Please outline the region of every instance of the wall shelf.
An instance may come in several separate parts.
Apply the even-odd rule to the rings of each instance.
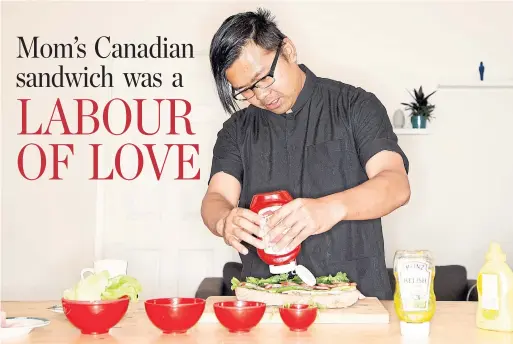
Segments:
[[[476,80],[478,81],[456,81],[439,83],[437,88],[448,89],[484,89],[488,88],[495,89],[513,89],[513,80],[493,81],[483,80],[485,81]]]
[[[430,130],[426,128],[427,129],[423,129],[405,128],[394,128],[394,133],[395,131],[396,135],[426,135],[430,134]]]

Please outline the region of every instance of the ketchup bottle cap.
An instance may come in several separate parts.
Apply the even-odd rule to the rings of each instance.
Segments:
[[[303,282],[310,286],[314,286],[316,283],[316,279],[314,275],[305,267],[301,265],[297,265],[295,271],[296,273],[300,278]]]

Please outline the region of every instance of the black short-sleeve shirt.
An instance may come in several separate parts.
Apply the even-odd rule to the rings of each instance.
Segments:
[[[213,151],[211,177],[220,170],[237,178],[241,184],[240,207],[249,208],[252,196],[257,193],[286,189],[294,198],[316,198],[350,189],[368,180],[365,170],[366,163],[374,155],[383,150],[394,151],[402,156],[406,170],[409,170],[408,160],[399,145],[385,108],[375,95],[362,89],[338,81],[318,77],[304,65],[299,65],[306,75],[305,84],[292,108],[288,113],[280,115],[250,105],[232,115],[224,124],[218,135]],[[374,296],[384,299],[392,296],[384,259],[384,246],[381,219],[359,221],[341,221],[330,230],[322,234],[311,236],[304,241],[297,263],[305,266],[317,276],[346,272],[350,278],[358,283],[360,291],[367,296]],[[243,267],[243,276],[266,277],[270,275],[269,268],[257,255],[254,247],[247,245],[250,253],[241,256]]]

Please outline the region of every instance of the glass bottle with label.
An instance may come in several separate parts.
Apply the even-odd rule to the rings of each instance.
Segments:
[[[435,267],[431,253],[426,250],[400,250],[396,252],[394,259],[394,274],[396,282],[396,286],[394,296],[394,304],[396,312],[400,320],[401,332],[403,336],[414,337],[425,337],[429,336],[430,328],[430,322],[436,310],[436,299],[434,291],[434,287]]]

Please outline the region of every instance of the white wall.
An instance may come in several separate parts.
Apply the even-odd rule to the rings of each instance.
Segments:
[[[2,191],[3,179],[3,168],[2,159],[0,158],[0,300],[2,300],[2,294],[3,296],[2,289],[3,284],[2,277],[2,262],[3,258],[2,247],[2,234],[3,220],[2,216],[3,212],[3,195]],[[4,131],[0,130],[0,157],[3,157],[3,132]],[[1,52],[2,46],[2,30],[0,24],[0,50]],[[3,96],[2,88],[2,84],[0,81],[0,103]],[[0,53],[0,73],[2,70],[2,54]],[[0,18],[2,18],[2,6],[0,6]],[[0,116],[0,128],[2,128],[2,121]],[[0,107],[0,114],[2,111]]]
[[[210,167],[210,154],[217,130],[226,117],[221,111],[213,88],[206,56],[187,61],[65,60],[66,67],[80,69],[87,65],[91,69],[107,62],[118,86],[115,90],[43,90],[14,88],[15,73],[30,70],[53,70],[60,60],[16,60],[16,35],[38,35],[53,41],[70,41],[75,34],[89,45],[100,35],[110,34],[118,41],[151,41],[156,34],[178,41],[194,43],[197,51],[208,49],[211,36],[223,19],[232,13],[257,8],[253,3],[176,4],[124,2],[118,5],[71,3],[3,3],[2,24],[2,253],[2,295],[4,299],[58,298],[63,290],[75,282],[81,268],[90,265],[95,257],[115,256],[128,259],[131,273],[141,279],[146,287],[146,296],[176,294],[191,295],[204,275],[220,275],[223,263],[237,256],[202,226],[199,209]],[[434,90],[439,81],[476,79],[479,61],[485,61],[487,79],[513,79],[513,31],[511,27],[513,4],[474,2],[445,4],[438,2],[385,2],[295,3],[285,2],[266,5],[275,13],[280,26],[293,40],[299,52],[299,59],[317,74],[361,86],[377,94],[391,114],[410,98],[406,90],[422,84],[427,91]],[[384,219],[387,260],[390,265],[395,249],[425,248],[433,251],[438,264],[464,264],[473,278],[477,273],[490,240],[499,240],[513,265],[513,218],[509,196],[513,190],[513,165],[508,141],[513,120],[513,90],[439,90],[433,99],[437,106],[431,135],[398,137],[411,162],[412,199],[408,205]],[[63,98],[70,107],[72,97],[90,97],[100,101],[115,97],[185,97],[193,102],[192,120],[197,136],[174,138],[158,136],[152,143],[187,142],[200,143],[201,181],[174,181],[170,179],[156,183],[147,174],[138,182],[105,182],[98,184],[87,180],[91,169],[87,144],[97,142],[107,145],[104,163],[111,161],[111,150],[129,140],[144,141],[133,135],[113,139],[102,134],[87,138],[33,138],[36,143],[74,142],[77,150],[63,181],[26,182],[20,178],[15,163],[19,147],[32,140],[16,135],[20,125],[17,97],[32,97],[39,110],[32,113],[34,122],[48,120],[56,96]],[[135,91],[122,87],[121,71],[163,71],[167,77],[175,71],[183,72],[186,87],[182,90],[173,89],[167,82],[159,89]],[[191,269],[183,269],[183,262],[188,257],[193,264]],[[88,24],[93,17],[95,25]]]

